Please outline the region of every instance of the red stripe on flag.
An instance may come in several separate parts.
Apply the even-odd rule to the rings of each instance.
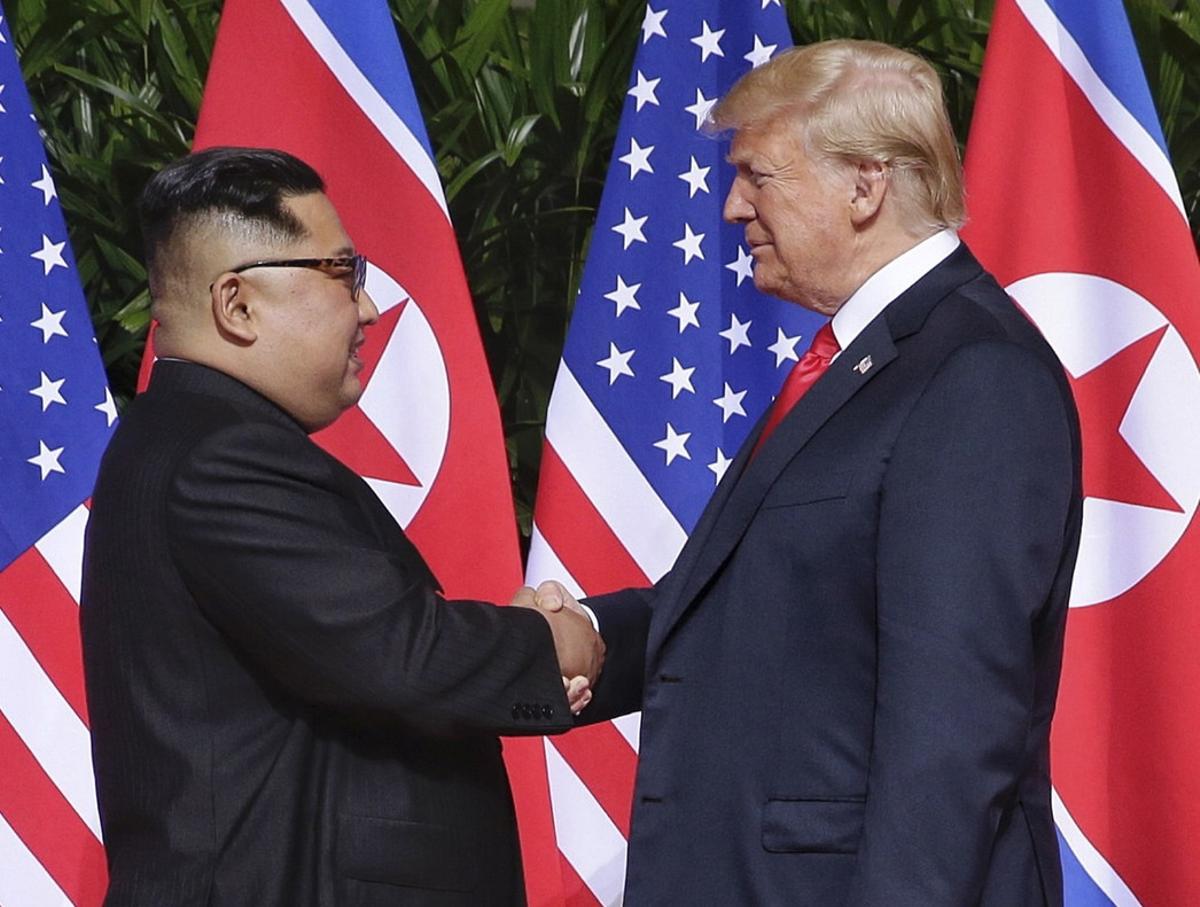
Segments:
[[[650,586],[651,582],[584,492],[551,444],[544,445],[538,493],[537,523],[540,531],[563,564],[586,593],[593,595],[624,588]]]
[[[77,907],[94,907],[102,902],[107,885],[107,875],[104,852],[101,844],[47,775],[6,718],[0,712],[0,764],[3,768],[5,784],[0,785],[0,812],[20,839]]]
[[[560,855],[560,863],[563,886],[565,893],[564,903],[565,907],[603,907],[564,855]]]
[[[611,722],[573,730],[567,735],[556,738],[551,742],[587,787],[590,792],[625,838],[629,837],[631,812],[637,757],[631,746]]]
[[[71,595],[36,549],[30,548],[0,574],[0,607],[48,676],[84,724],[88,727],[79,626],[79,609]]]
[[[503,755],[509,775],[513,779],[512,790],[517,818],[523,862],[526,868],[525,878],[528,907],[560,907],[564,901],[561,880],[552,872],[530,870],[540,866],[556,852],[557,846],[552,814],[548,779],[546,773],[544,743],[541,737],[504,738]]]
[[[1093,274],[1121,283],[1153,302],[1193,346],[1200,329],[1200,307],[1182,304],[1181,288],[1195,286],[1198,270],[1195,248],[1181,212],[1146,171],[1112,133],[1014,4],[997,4],[988,45],[1008,44],[1009,54],[991,53],[984,70],[965,163],[971,221],[962,233],[981,262],[1005,285],[1034,274],[1062,272]]]

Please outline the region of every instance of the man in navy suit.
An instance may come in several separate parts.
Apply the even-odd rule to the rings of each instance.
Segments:
[[[959,161],[937,74],[914,55],[876,43],[837,41],[792,50],[747,74],[714,110],[715,125],[733,133],[729,159],[737,167],[724,216],[744,225],[758,287],[832,318],[728,472],[670,573],[653,587],[587,599],[607,644],[606,666],[585,716],[590,721],[642,709],[640,756],[629,845],[625,903],[887,907],[1027,907],[1062,904],[1061,876],[1050,802],[1048,739],[1060,668],[1065,616],[1081,521],[1080,445],[1076,413],[1063,371],[1049,347],[955,235],[965,216]],[[577,606],[560,585],[548,582],[537,591],[541,607]]]

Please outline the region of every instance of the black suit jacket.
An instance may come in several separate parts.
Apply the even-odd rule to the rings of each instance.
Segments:
[[[627,903],[887,907],[1030,907],[1061,904],[1061,876],[1050,806],[1048,735],[1058,682],[1068,595],[1081,522],[1080,448],[1076,413],[1064,374],[1050,348],[963,246],[886,308],[839,357],[751,460],[752,435],[719,488],[672,570],[655,588],[592,599],[609,651],[587,718],[594,720],[642,707],[641,744],[628,862]]]
[[[81,619],[98,797],[110,871],[109,907],[192,905],[509,905],[525,901],[513,811],[497,735],[562,731],[571,721],[547,624],[536,612],[441,598],[431,570],[366,484],[310,441],[297,423],[258,394],[219,372],[187,362],[158,362],[148,391],[131,404],[102,461],[86,539]]]

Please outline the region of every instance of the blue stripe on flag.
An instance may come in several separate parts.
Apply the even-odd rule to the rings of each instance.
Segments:
[[[1100,78],[1167,155],[1167,148],[1125,11],[1120,0],[1044,0],[1075,40]]]
[[[314,10],[369,81],[420,142],[432,161],[434,157],[409,73],[390,13],[384,3],[348,4],[341,0],[309,0]]]
[[[1114,907],[1113,903],[1099,888],[1080,863],[1062,835],[1057,834],[1062,863],[1064,887],[1064,902],[1071,907]]]

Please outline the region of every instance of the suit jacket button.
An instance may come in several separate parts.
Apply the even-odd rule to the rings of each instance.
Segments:
[[[535,713],[533,707],[528,704],[522,704],[522,711],[523,717],[527,719],[531,719],[535,717]]]
[[[511,710],[513,719],[521,719],[521,708],[519,703],[513,705]]]
[[[542,718],[549,719],[553,717],[554,713],[554,707],[549,704],[544,704],[541,710]]]

